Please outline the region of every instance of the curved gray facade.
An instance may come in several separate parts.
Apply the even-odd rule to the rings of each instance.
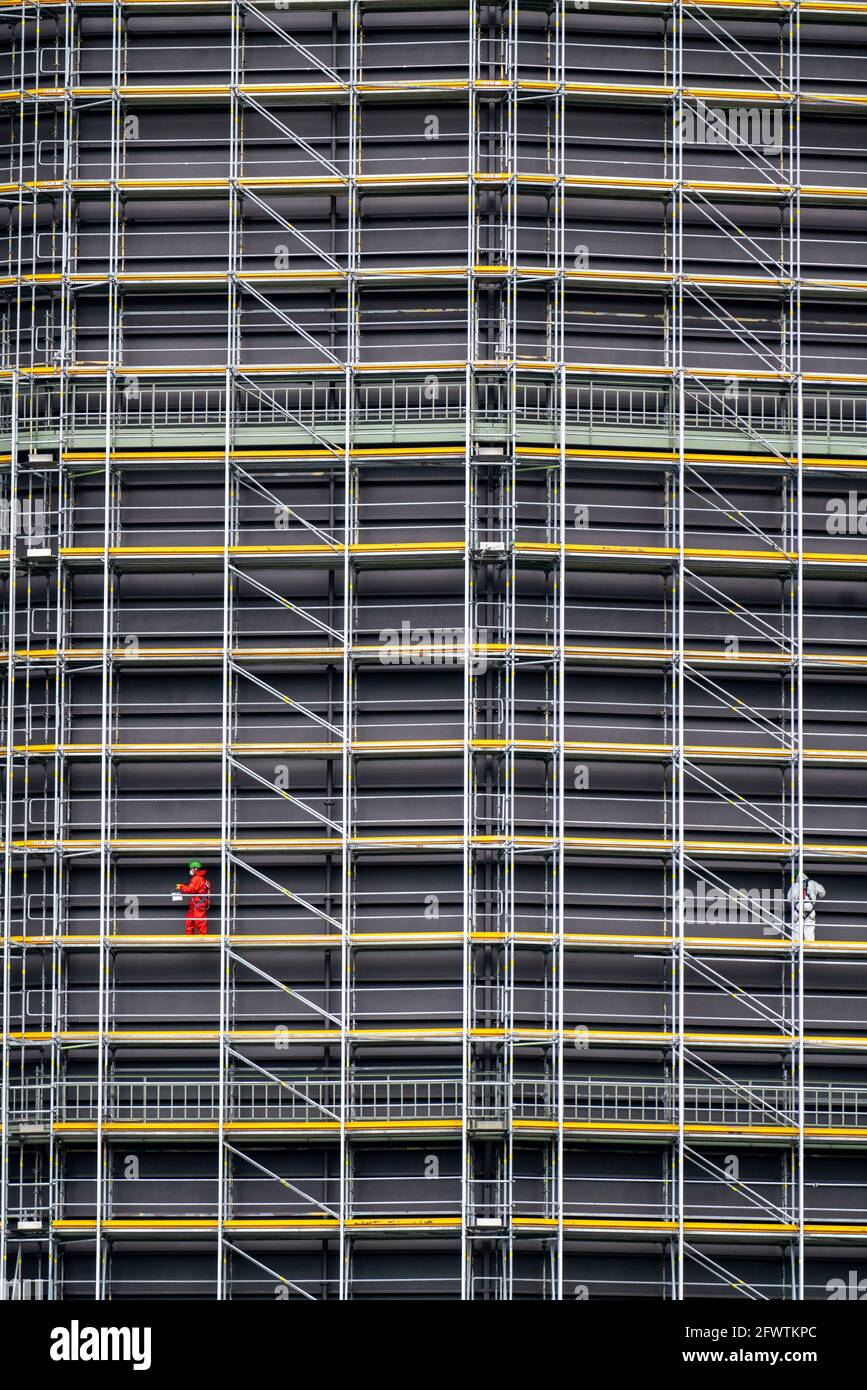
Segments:
[[[60,1298],[390,1299],[859,1298],[867,1230],[867,795],[867,298],[867,4],[608,1],[447,5],[229,0],[0,0],[0,409],[4,805],[2,1293]],[[200,860],[211,889],[177,893]]]

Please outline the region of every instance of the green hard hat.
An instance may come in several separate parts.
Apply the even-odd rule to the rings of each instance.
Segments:
[[[203,868],[202,862],[197,860],[193,860],[189,862],[188,867],[190,870],[194,870]]]

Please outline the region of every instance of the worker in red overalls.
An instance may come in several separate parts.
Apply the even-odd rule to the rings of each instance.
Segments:
[[[200,861],[192,860],[188,866],[191,876],[189,883],[177,883],[176,888],[185,895],[191,895],[186,918],[186,935],[207,934],[207,913],[210,906],[210,885]]]

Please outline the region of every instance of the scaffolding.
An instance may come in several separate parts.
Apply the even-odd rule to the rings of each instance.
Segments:
[[[458,5],[356,0],[0,0],[0,482],[4,765],[1,1298],[35,1286],[52,1298],[364,1299],[828,1298],[867,1279],[867,799],[863,787],[867,709],[867,225],[867,4],[833,0],[526,0]],[[191,858],[203,861],[213,890],[207,934],[187,936],[173,890]],[[825,891],[813,940],[791,903],[811,880]]]

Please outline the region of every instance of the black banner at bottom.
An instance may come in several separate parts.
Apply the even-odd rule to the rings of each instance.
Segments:
[[[380,1302],[280,1303],[119,1301],[98,1303],[11,1300],[0,1304],[0,1362],[7,1373],[20,1359],[52,1385],[83,1375],[171,1375],[223,1377],[244,1369],[259,1382],[280,1367],[297,1374],[303,1361],[330,1378],[341,1367],[392,1380],[397,1373],[421,1380],[457,1370],[458,1347],[472,1336],[472,1360],[482,1359],[486,1374],[518,1371],[519,1356],[579,1358],[586,1369],[590,1357],[611,1376],[629,1372],[649,1377],[674,1371],[698,1383],[711,1370],[736,1376],[744,1368],[760,1367],[770,1376],[796,1368],[826,1374],[858,1366],[867,1324],[859,1299],[838,1302],[760,1303],[735,1296],[718,1300],[592,1302]]]

